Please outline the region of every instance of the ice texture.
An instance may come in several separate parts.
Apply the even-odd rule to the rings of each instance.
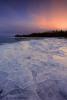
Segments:
[[[8,44],[0,45],[0,100],[67,100],[67,41],[66,39],[48,38],[44,38],[46,39],[31,40],[33,39],[26,41],[22,41],[10,44],[10,43]]]

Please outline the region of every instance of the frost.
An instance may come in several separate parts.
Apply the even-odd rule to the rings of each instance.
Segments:
[[[0,100],[67,100],[67,50],[67,44],[66,40],[62,39],[52,39],[46,38],[48,39],[38,40],[22,41],[10,44],[8,44],[0,45]]]

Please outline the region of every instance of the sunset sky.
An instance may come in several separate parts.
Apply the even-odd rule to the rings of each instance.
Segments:
[[[26,34],[29,33],[34,32],[38,32],[50,30],[54,30],[58,29],[59,30],[61,29],[66,30],[67,28],[67,0],[0,0],[0,35],[11,35],[17,32],[19,33],[21,32]]]

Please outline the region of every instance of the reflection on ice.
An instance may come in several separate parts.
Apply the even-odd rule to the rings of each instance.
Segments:
[[[53,55],[53,58],[56,60],[60,63],[66,66],[67,66],[67,47],[63,47],[62,45],[61,49],[60,47],[58,51],[64,52],[62,53],[64,54],[63,57],[61,53],[61,55]]]
[[[57,38],[50,39],[46,38],[48,39],[38,40],[23,41],[11,44],[0,45],[0,100],[67,100],[67,43],[65,39],[55,39]]]
[[[56,55],[55,55],[52,57],[60,63],[67,66],[67,57],[63,57]]]
[[[61,47],[60,50],[62,50],[67,58],[67,47]]]
[[[67,47],[61,47],[60,50],[62,50],[62,51],[67,53]]]

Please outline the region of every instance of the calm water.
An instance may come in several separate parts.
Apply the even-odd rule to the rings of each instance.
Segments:
[[[11,40],[9,39],[8,38],[6,42],[6,38],[4,41],[0,39],[2,45],[0,45],[0,100],[67,100],[67,41],[66,39],[50,38],[36,39],[32,39],[21,41],[17,41],[17,40],[13,38],[10,43],[9,41]]]

